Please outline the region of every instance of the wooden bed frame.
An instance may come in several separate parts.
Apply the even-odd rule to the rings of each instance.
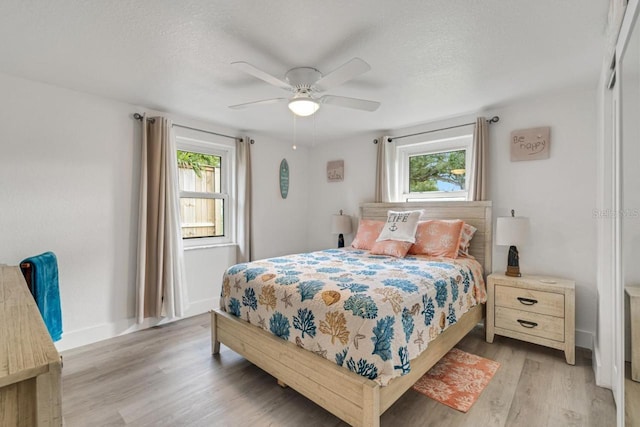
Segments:
[[[286,384],[346,422],[354,426],[379,427],[380,416],[424,374],[482,320],[484,305],[479,304],[470,310],[429,344],[427,349],[416,358],[411,360],[411,371],[406,375],[395,378],[386,386],[382,387],[377,383],[337,365],[309,351],[302,349],[236,317],[218,309],[211,311],[212,354],[219,354],[220,342],[276,378],[281,385]],[[361,206],[361,218],[386,220],[388,210],[404,210],[425,209],[421,219],[461,219],[478,229],[471,243],[470,252],[483,266],[485,277],[491,272],[492,228],[491,201],[476,202],[423,202],[393,203],[366,203]]]

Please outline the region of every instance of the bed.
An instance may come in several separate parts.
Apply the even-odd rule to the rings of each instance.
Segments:
[[[483,318],[483,304],[463,308],[461,303],[460,314],[452,325],[430,342],[425,350],[410,361],[410,369],[404,370],[401,376],[393,375],[393,366],[402,365],[396,355],[397,348],[387,346],[384,350],[388,351],[391,370],[379,367],[381,375],[375,378],[353,368],[358,357],[356,351],[348,370],[335,360],[338,350],[314,349],[306,342],[290,342],[267,331],[277,333],[278,329],[264,324],[266,316],[260,318],[263,327],[258,327],[243,320],[238,296],[233,304],[227,306],[227,311],[215,310],[211,312],[212,328],[212,352],[217,355],[221,342],[276,378],[280,384],[288,385],[351,425],[378,426],[380,416],[389,407]],[[461,219],[477,228],[476,234],[471,242],[470,253],[484,269],[484,275],[489,274],[491,269],[491,202],[439,202],[415,203],[368,203],[361,206],[360,218],[385,220],[388,210],[407,210],[424,209],[421,219]],[[230,273],[243,274],[248,280],[263,274],[263,280],[274,280],[268,269],[269,265],[264,262],[251,266],[253,270],[243,273],[244,266]],[[318,255],[305,255],[315,262],[315,257],[327,258],[331,266],[331,254],[345,258],[344,253],[329,251]],[[223,286],[223,295],[231,296],[229,291],[231,284],[225,275],[226,282]],[[361,343],[375,346],[373,353],[380,350],[374,339],[370,344],[368,335]],[[257,295],[251,294],[245,305],[256,304]],[[358,266],[367,261],[357,258],[357,253],[350,257]],[[331,270],[337,281],[342,272]],[[344,362],[348,351],[355,351],[353,346],[339,359]],[[401,262],[408,265],[416,259],[410,258]],[[400,318],[397,323],[398,332],[402,331]],[[301,315],[297,320],[299,326],[304,323]],[[237,280],[238,291],[243,280]],[[304,260],[296,259],[297,263],[304,264]],[[359,270],[354,268],[353,275],[358,274]],[[335,332],[332,338],[341,337]],[[278,260],[272,260],[271,264],[277,264]]]

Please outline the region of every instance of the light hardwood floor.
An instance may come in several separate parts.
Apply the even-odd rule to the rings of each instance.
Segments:
[[[64,352],[63,385],[63,415],[66,426],[302,426],[345,426],[343,422],[289,388],[280,388],[274,379],[224,346],[218,356],[210,356],[209,315],[203,315],[150,329]],[[575,366],[566,365],[562,352],[498,336],[492,345],[485,342],[483,328],[476,328],[457,346],[463,350],[497,361],[502,365],[479,399],[467,414],[460,413],[411,390],[398,400],[381,418],[381,426],[591,426],[606,427],[615,425],[615,407],[611,392],[595,386],[589,351],[577,349]]]

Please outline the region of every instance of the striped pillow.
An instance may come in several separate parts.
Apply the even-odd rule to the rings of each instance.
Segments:
[[[459,248],[458,252],[458,256],[463,257],[469,257],[473,258],[469,253],[470,242],[474,235],[477,230],[478,229],[469,224],[465,223],[462,230]]]

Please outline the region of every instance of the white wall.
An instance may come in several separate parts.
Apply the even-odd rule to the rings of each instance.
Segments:
[[[357,225],[360,204],[364,202],[373,202],[375,194],[375,168],[377,147],[372,141],[379,136],[375,134],[366,134],[359,137],[342,140],[328,144],[322,144],[312,148],[311,151],[308,171],[310,179],[309,219],[313,227],[309,227],[309,250],[316,250],[337,247],[338,236],[331,234],[331,216],[338,213],[342,208],[343,214],[352,216],[352,226],[354,233],[345,236],[345,245],[349,245],[353,238]],[[327,182],[326,162],[333,160],[344,160],[344,182]]]
[[[310,150],[300,146],[293,151],[291,141],[279,141],[263,136],[255,135],[255,143],[251,148],[252,162],[253,200],[253,259],[260,259],[294,253],[305,252],[307,247],[307,234],[312,224],[307,217],[307,209],[309,198],[309,182],[310,178],[308,158]],[[289,166],[289,191],[286,199],[281,199],[279,183],[279,169],[282,158],[286,158]]]
[[[132,119],[132,112],[142,112],[143,108],[90,95],[0,74],[0,263],[15,265],[26,257],[50,250],[58,255],[64,332],[63,339],[57,343],[58,349],[67,349],[138,329],[134,319],[138,195],[140,153],[139,149],[140,123]],[[265,141],[256,136],[254,159],[256,254],[263,256],[302,250],[306,247],[306,156],[304,148],[291,157],[292,183],[289,199],[275,202],[279,159],[291,148],[289,144]],[[189,250],[185,255],[190,306],[187,315],[202,313],[217,305],[223,270],[235,262],[235,245],[216,248]],[[172,116],[176,123],[233,135],[242,133],[218,126]],[[154,324],[158,320],[149,320],[142,327]]]
[[[511,104],[491,111],[500,116],[500,122],[491,126],[490,177],[489,193],[492,200],[494,217],[507,216],[512,208],[518,214],[530,218],[530,235],[527,243],[519,247],[521,272],[525,274],[544,274],[570,278],[576,281],[576,341],[579,346],[592,348],[592,339],[596,326],[596,220],[594,213],[596,198],[596,95],[595,90],[569,90]],[[551,126],[550,158],[545,160],[510,162],[509,141],[510,131],[541,126]],[[494,271],[505,270],[508,248],[494,246],[493,263]]]
[[[2,241],[0,245],[0,263],[16,264],[26,257],[50,250],[58,255],[64,332],[63,348],[67,339],[77,331],[88,332],[93,328],[116,324],[121,320],[133,317],[134,295],[132,284],[135,276],[135,241],[130,237],[136,234],[137,224],[134,206],[138,178],[135,167],[141,155],[133,143],[136,133],[136,122],[130,117],[134,107],[0,74],[0,91],[3,95],[0,102],[0,222]]]
[[[576,280],[577,309],[576,322],[578,345],[592,349],[592,339],[595,328],[596,288],[595,284],[596,236],[595,220],[592,216],[595,203],[595,154],[596,126],[595,91],[575,89],[508,104],[484,113],[486,117],[500,115],[500,123],[490,125],[490,153],[489,192],[493,205],[494,217],[507,215],[512,208],[520,215],[529,217],[532,231],[529,243],[520,247],[521,269],[525,274],[544,274],[562,276]],[[374,200],[376,148],[370,141],[386,132],[374,134],[313,148],[310,155],[311,187],[310,215],[319,226],[309,234],[309,249],[316,249],[333,246],[335,238],[329,234],[329,219],[331,214],[342,208],[349,214],[358,215],[358,203]],[[511,163],[509,155],[509,137],[512,130],[540,126],[551,126],[551,159]],[[474,121],[474,114],[458,118],[387,132],[391,135],[402,135]],[[345,160],[345,182],[328,184],[323,176],[327,160]],[[496,247],[493,256],[493,271],[502,271],[506,268],[507,248]]]

